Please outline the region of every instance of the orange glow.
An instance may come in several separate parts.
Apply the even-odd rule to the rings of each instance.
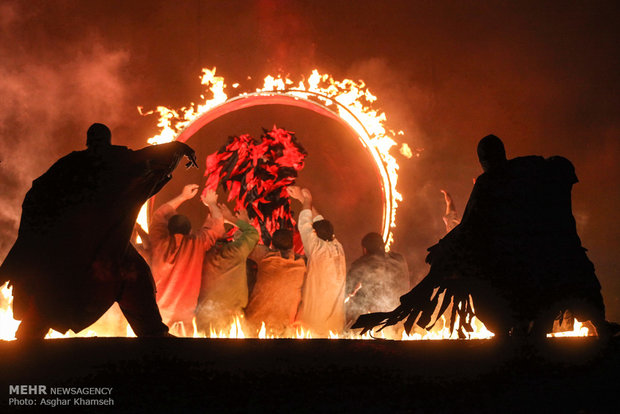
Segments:
[[[197,338],[227,338],[242,339],[248,337],[253,337],[261,339],[287,338],[292,339],[310,339],[319,337],[299,327],[293,335],[281,337],[268,333],[263,322],[259,331],[254,334],[245,325],[245,320],[241,314],[234,319],[229,328],[217,332],[211,329],[209,333],[199,333],[194,319],[192,328],[173,326],[175,334]],[[440,320],[430,332],[419,329],[410,335],[405,334],[401,327],[391,331],[387,329],[373,333],[369,332],[362,336],[350,331],[343,334],[329,333],[328,339],[360,339],[364,340],[377,338],[382,339],[405,340],[435,340],[458,339],[456,332],[450,332],[445,318],[442,314]],[[136,337],[133,331],[128,324],[121,335],[117,329],[109,329],[109,325],[101,322],[115,309],[113,308],[96,323],[78,334],[70,331],[64,335],[52,330],[46,335],[46,339],[69,338],[76,337],[115,336]],[[20,322],[13,319],[12,306],[12,291],[7,282],[0,290],[2,302],[9,304],[0,308],[0,340],[14,340],[16,331]],[[569,331],[549,333],[546,337],[584,337],[593,335],[583,323],[575,319],[573,330]],[[491,339],[494,335],[474,316],[470,322],[475,331],[468,334],[467,339]],[[401,332],[396,337],[394,332]]]
[[[316,69],[304,80],[295,82],[288,78],[276,77],[269,75],[265,77],[263,87],[250,92],[233,91],[234,96],[229,97],[226,92],[227,86],[223,77],[217,76],[214,69],[202,69],[201,82],[207,89],[200,104],[191,103],[187,106],[177,110],[159,106],[154,111],[144,112],[142,108],[138,108],[141,114],[148,115],[157,112],[159,116],[158,125],[160,132],[146,141],[151,144],[158,144],[177,140],[184,141],[204,125],[213,119],[237,108],[241,101],[260,100],[260,104],[273,103],[281,103],[302,106],[335,119],[344,124],[354,132],[375,163],[380,176],[383,193],[383,237],[388,247],[393,241],[392,229],[396,226],[396,211],[402,196],[397,189],[399,165],[392,151],[406,158],[410,158],[413,154],[407,145],[401,145],[399,154],[397,140],[404,132],[389,129],[386,125],[386,114],[374,108],[377,104],[377,97],[370,92],[362,80],[357,82],[347,79],[338,82],[331,75],[321,74]],[[239,84],[234,83],[233,89],[239,88]],[[253,106],[245,102],[244,107]]]
[[[574,319],[573,330],[569,331],[564,331],[547,334],[547,337],[586,337],[591,335],[588,328],[584,326],[584,324],[576,319]]]
[[[362,80],[357,82],[347,79],[338,82],[331,75],[321,74],[315,69],[306,79],[296,82],[288,78],[265,76],[263,87],[251,92],[241,92],[239,83],[233,84],[234,96],[228,97],[224,77],[216,76],[214,69],[202,69],[201,82],[208,90],[201,96],[202,104],[191,103],[186,107],[176,110],[158,106],[155,111],[145,112],[139,107],[140,114],[147,115],[155,112],[159,114],[158,126],[160,130],[158,134],[148,139],[148,143],[155,145],[178,139],[185,140],[192,134],[192,126],[199,129],[202,125],[198,121],[208,113],[220,109],[219,116],[226,112],[223,108],[225,104],[254,97],[269,99],[292,99],[306,102],[328,115],[343,122],[356,133],[363,146],[369,151],[380,173],[384,199],[383,224],[383,236],[388,247],[393,240],[392,230],[396,225],[396,209],[403,197],[397,189],[399,165],[392,151],[407,159],[413,157],[414,151],[405,143],[397,144],[397,139],[403,135],[403,131],[394,131],[386,127],[386,114],[376,109],[377,97],[370,92]],[[407,340],[456,339],[456,332],[450,332],[445,318],[441,316],[442,321],[430,332],[424,331],[394,338],[390,338],[388,330],[362,336],[349,332],[343,335],[330,332],[329,339],[366,339],[379,338]],[[178,326],[171,327],[174,332],[186,336],[216,338],[242,338],[255,336],[244,325],[244,317],[238,316],[227,330],[216,332],[212,330],[207,334],[199,333],[194,319],[192,327]],[[1,288],[0,305],[0,339],[13,340],[20,322],[13,319],[12,304],[12,290],[7,283]],[[119,336],[118,329],[110,329],[98,323],[77,334],[70,331],[64,335],[52,330],[46,335],[47,339],[92,336]],[[467,339],[487,339],[493,337],[493,333],[487,330],[483,323],[474,317],[470,323],[475,330]],[[549,334],[550,337],[571,336],[588,336],[588,329],[575,319],[574,331]],[[299,328],[291,338],[302,339],[313,339],[313,333]],[[264,339],[276,338],[267,331],[264,322],[256,337]],[[147,232],[146,206],[142,207],[138,221]],[[136,337],[130,326],[123,328],[124,336]],[[414,155],[419,156],[420,150],[416,149]]]

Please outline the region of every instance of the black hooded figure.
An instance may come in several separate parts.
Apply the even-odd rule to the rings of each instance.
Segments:
[[[406,318],[405,327],[409,332],[414,323],[429,330],[434,323],[431,317],[438,306],[440,315],[451,308],[451,329],[456,328],[461,336],[471,329],[470,322],[473,315],[484,322],[487,328],[499,336],[529,333],[540,338],[552,330],[554,319],[561,317],[565,311],[571,311],[578,320],[591,320],[600,335],[605,335],[609,326],[605,319],[605,310],[598,280],[578,236],[571,206],[571,188],[578,181],[570,160],[557,156],[548,158],[529,156],[507,159],[502,141],[492,134],[480,140],[477,151],[484,172],[477,178],[460,224],[430,249],[426,260],[431,266],[429,273],[418,285],[401,298],[401,306],[391,312],[362,315],[353,327],[366,331],[378,325],[391,325]]]
[[[77,332],[92,324],[116,301],[136,334],[140,336],[166,335],[169,329],[163,324],[155,300],[153,279],[149,267],[129,242],[137,216],[142,205],[168,182],[180,159],[185,155],[195,164],[194,151],[184,143],[176,142],[149,147],[136,151],[120,146],[111,145],[111,132],[104,124],[93,124],[87,131],[87,149],[75,151],[60,159],[45,173],[34,181],[23,202],[21,219],[17,240],[0,268],[0,281],[10,280],[13,289],[15,318],[22,321],[17,333],[18,338],[42,338],[50,328],[63,333],[70,329]]]

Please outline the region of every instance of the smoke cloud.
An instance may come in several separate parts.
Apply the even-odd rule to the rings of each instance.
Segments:
[[[3,95],[0,101],[0,227],[0,261],[5,257],[15,237],[21,211],[21,202],[33,179],[42,174],[54,161],[72,150],[78,150],[84,147],[86,129],[90,123],[97,121],[115,124],[123,117],[118,105],[126,98],[127,90],[122,74],[129,57],[128,52],[108,49],[95,38],[84,38],[63,45],[51,55],[46,48],[51,45],[35,46],[29,54],[17,49],[28,47],[31,39],[37,36],[36,30],[25,38],[19,28],[28,26],[37,13],[25,12],[19,3],[2,4],[0,26],[3,37],[0,47],[0,89]]]
[[[423,262],[426,249],[444,234],[442,218],[445,206],[440,188],[450,192],[461,215],[475,179],[481,172],[475,153],[476,142],[491,132],[504,139],[508,157],[536,154],[565,156],[574,163],[580,182],[573,189],[573,207],[582,241],[597,269],[610,319],[620,319],[620,282],[616,275],[620,228],[618,223],[620,167],[619,110],[620,61],[617,5],[611,1],[566,3],[561,8],[547,2],[413,2],[409,1],[365,2],[258,0],[254,2],[231,0],[214,5],[198,0],[175,2],[138,0],[130,2],[64,0],[60,2],[4,0],[0,6],[0,259],[14,238],[22,199],[31,182],[63,154],[83,147],[85,130],[93,122],[109,123],[115,140],[137,148],[156,132],[155,119],[138,117],[135,106],[153,109],[158,105],[179,108],[200,95],[199,75],[202,67],[215,67],[231,86],[236,81],[245,86],[279,70],[295,79],[316,68],[337,78],[363,79],[375,95],[392,128],[405,131],[403,139],[412,149],[423,149],[419,156],[406,161],[399,156],[399,188],[405,197],[397,214],[394,250],[406,255],[415,280],[429,269]],[[349,186],[335,175],[327,182],[317,175],[301,174],[319,201],[328,199],[325,189]],[[353,211],[363,221],[368,205],[351,196],[351,204],[330,212],[338,233]],[[308,157],[327,169],[352,150],[332,146],[329,153],[316,151]],[[256,109],[252,121],[256,128],[276,124],[295,130],[294,124]],[[305,141],[317,140],[331,145],[334,128],[296,130]],[[222,120],[207,130],[219,133],[204,140],[238,133]],[[352,251],[359,252],[356,240],[351,241]],[[307,117],[309,125],[323,122]]]

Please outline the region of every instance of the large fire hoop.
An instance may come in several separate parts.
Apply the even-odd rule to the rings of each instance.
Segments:
[[[312,92],[296,90],[287,90],[274,92],[257,92],[240,95],[233,98],[205,113],[190,124],[177,136],[176,140],[185,142],[200,129],[216,119],[228,113],[255,106],[273,104],[293,106],[310,110],[337,121],[352,131],[372,157],[375,162],[375,168],[381,180],[381,185],[383,200],[382,234],[385,241],[392,241],[391,223],[395,221],[395,208],[392,203],[393,197],[389,174],[380,154],[370,143],[371,137],[361,121],[349,110],[345,106],[338,103],[350,116],[354,124],[345,120],[326,106],[300,95],[319,97],[329,100],[327,96]]]
[[[242,92],[230,98],[224,93],[225,86],[223,77],[215,77],[215,70],[203,69],[202,83],[208,86],[213,95],[213,99],[205,99],[205,104],[181,109],[179,112],[162,107],[156,108],[161,117],[158,125],[162,128],[160,134],[149,139],[149,143],[156,144],[173,140],[186,141],[205,125],[226,114],[249,107],[274,104],[292,106],[309,110],[337,121],[352,132],[372,158],[380,181],[383,199],[382,234],[388,248],[393,240],[392,230],[396,224],[396,209],[403,196],[396,189],[399,165],[389,151],[396,145],[395,136],[402,135],[402,130],[397,133],[384,127],[385,115],[371,108],[371,103],[377,99],[367,90],[364,84],[347,80],[339,82],[327,75],[321,75],[315,70],[306,82],[301,81],[295,88],[289,79],[266,77],[264,87],[253,92]],[[404,143],[401,151],[408,159],[411,155],[408,147]]]

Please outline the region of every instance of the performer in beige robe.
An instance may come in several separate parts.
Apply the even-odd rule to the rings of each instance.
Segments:
[[[256,248],[253,254],[260,250],[257,254],[258,270],[256,281],[251,293],[248,305],[245,311],[246,319],[255,332],[259,332],[264,322],[267,336],[287,337],[295,334],[294,324],[296,315],[301,299],[301,291],[305,275],[306,267],[303,257],[293,252],[293,231],[281,229],[274,232],[272,236],[272,249],[260,249]]]

